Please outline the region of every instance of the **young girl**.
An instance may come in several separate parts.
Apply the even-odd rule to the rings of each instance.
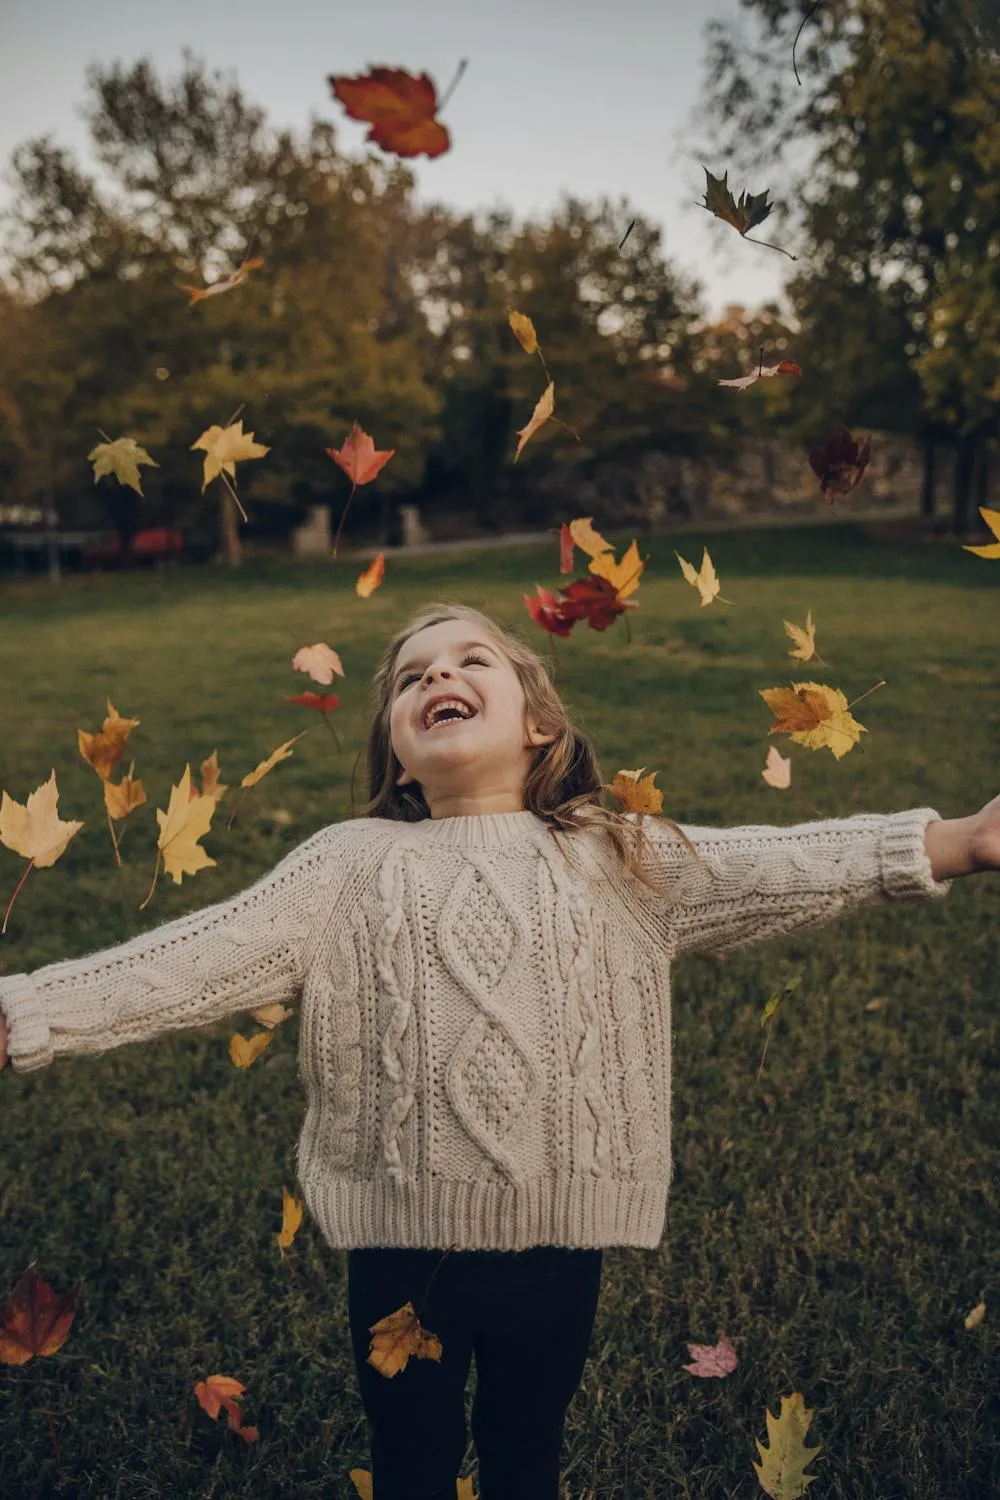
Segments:
[[[304,1203],[331,1247],[348,1249],[348,1314],[361,1399],[370,1425],[374,1500],[452,1500],[466,1448],[465,1388],[473,1351],[478,1383],[472,1415],[481,1500],[557,1500],[564,1415],[582,1374],[597,1306],[605,1245],[658,1247],[671,1175],[671,962],[682,952],[722,953],[893,899],[944,898],[953,877],[1000,866],[1000,796],[974,817],[942,822],[931,808],[778,827],[702,828],[615,814],[599,805],[601,780],[592,744],[572,726],[538,655],[478,610],[430,605],[390,640],[375,674],[368,756],[369,815],[323,827],[243,893],[101,952],[0,979],[0,1054],[25,1073],[65,1054],[93,1054],[279,1001],[301,1000],[299,1064],[308,1104],[296,1160]],[[371,1326],[409,1302],[443,1347],[440,1361],[414,1358],[392,1379],[370,1365]]]

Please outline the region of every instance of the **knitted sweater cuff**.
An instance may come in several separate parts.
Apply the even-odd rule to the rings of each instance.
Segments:
[[[0,1006],[7,1026],[8,1036],[7,1046],[11,1065],[16,1072],[32,1071],[48,1065],[54,1059],[50,1029],[30,974],[20,973],[0,978]]]
[[[931,862],[925,848],[925,831],[928,823],[941,817],[933,808],[919,808],[885,816],[886,826],[880,844],[880,860],[883,885],[887,896],[903,899],[948,895],[953,881],[937,881],[933,878]]]

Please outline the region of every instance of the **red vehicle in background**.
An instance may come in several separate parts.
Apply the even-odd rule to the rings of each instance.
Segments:
[[[88,544],[82,548],[81,559],[84,568],[160,567],[169,562],[181,560],[185,557],[185,544],[182,530],[175,528],[158,527],[140,530],[133,536],[131,554],[125,553],[118,532],[109,532],[98,542]]]

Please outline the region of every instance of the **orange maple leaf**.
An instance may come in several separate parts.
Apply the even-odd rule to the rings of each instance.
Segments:
[[[412,157],[423,154],[432,159],[449,149],[450,139],[447,128],[434,118],[438,107],[436,88],[428,74],[413,75],[402,69],[379,66],[370,68],[368,74],[357,77],[329,75],[328,82],[333,93],[351,118],[370,124],[367,140],[402,157]]]
[[[217,1418],[221,1409],[225,1409],[230,1429],[234,1431],[249,1444],[257,1442],[259,1435],[257,1427],[242,1427],[239,1405],[232,1398],[245,1390],[244,1385],[233,1377],[216,1374],[195,1384],[194,1392],[201,1407],[213,1420]]]
[[[440,1362],[442,1350],[440,1342],[436,1336],[422,1328],[411,1302],[408,1303],[371,1326],[371,1349],[367,1361],[383,1376],[390,1378],[404,1370],[410,1357],[434,1360]]]
[[[352,488],[339,524],[333,546],[333,556],[337,556],[337,549],[342,528],[356,488],[372,481],[394,454],[395,450],[377,451],[371,436],[355,421],[351,431],[339,450],[331,447],[326,449],[327,454],[337,463],[352,480]]]
[[[365,571],[357,578],[355,585],[355,591],[358,596],[368,598],[381,585],[384,575],[384,553],[380,552]]]
[[[33,1357],[50,1355],[58,1351],[65,1342],[74,1319],[80,1288],[79,1283],[67,1293],[59,1294],[39,1276],[32,1263],[17,1283],[9,1300],[0,1311],[0,1363],[11,1365],[24,1364]]]

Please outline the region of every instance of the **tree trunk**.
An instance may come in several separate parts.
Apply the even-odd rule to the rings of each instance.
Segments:
[[[967,535],[970,529],[972,489],[982,438],[978,431],[964,434],[960,439],[954,467],[951,531],[954,536]]]
[[[921,516],[929,518],[935,515],[936,488],[936,444],[932,435],[927,435],[924,440],[923,451],[923,471],[921,495]]]
[[[975,487],[975,503],[978,508],[989,508],[990,480],[993,454],[984,440],[980,445],[979,464]]]
[[[225,485],[221,481],[219,485],[220,517],[220,534],[221,544],[218,560],[223,561],[232,569],[240,568],[243,562],[243,548],[238,527],[238,515],[236,504]]]

